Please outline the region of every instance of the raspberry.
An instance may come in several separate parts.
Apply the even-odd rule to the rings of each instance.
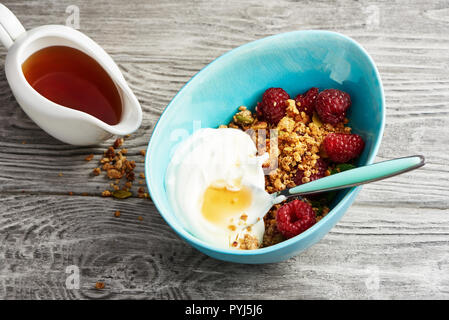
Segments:
[[[343,121],[346,115],[346,111],[348,110],[351,105],[351,100],[349,95],[345,92],[335,89],[328,89],[321,92],[318,96],[316,102],[315,108],[320,118],[323,122],[335,125],[338,123]]]
[[[328,166],[326,162],[320,158],[318,158],[315,167],[317,171],[317,172],[310,175],[309,179],[312,181],[319,179],[325,176],[328,168]],[[293,180],[296,185],[300,185],[303,184],[302,179],[304,176],[304,171],[302,170],[297,170],[296,174]]]
[[[277,227],[283,236],[287,238],[291,238],[303,232],[315,224],[316,220],[316,216],[310,204],[306,202],[299,200],[293,200],[279,208],[276,215]]]
[[[280,88],[268,88],[264,93],[262,98],[262,102],[257,104],[256,111],[258,115],[260,115],[267,121],[271,124],[276,124],[285,116],[286,112],[286,102],[290,97],[284,90]]]
[[[302,94],[298,94],[295,99],[297,106],[299,112],[304,112],[312,118],[313,112],[315,109],[316,100],[319,92],[318,88],[314,87],[311,87],[307,92]],[[298,103],[300,104],[298,107]]]
[[[334,133],[329,133],[325,138],[323,142],[323,147],[330,160],[337,163],[344,163],[348,161],[358,157],[362,152],[366,143],[363,140],[360,136],[356,134]]]

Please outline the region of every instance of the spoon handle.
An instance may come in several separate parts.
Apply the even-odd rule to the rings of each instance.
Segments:
[[[424,157],[420,155],[416,155],[402,158],[398,158],[348,170],[340,173],[331,175],[284,191],[278,194],[288,197],[295,195],[302,195],[340,189],[356,186],[380,180],[410,171],[424,165],[425,161]]]

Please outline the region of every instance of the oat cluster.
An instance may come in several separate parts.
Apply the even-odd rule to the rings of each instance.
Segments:
[[[102,194],[103,197],[108,197],[112,196],[116,198],[123,199],[133,196],[130,191],[136,178],[134,170],[136,167],[136,161],[127,159],[128,150],[123,148],[124,138],[117,138],[112,145],[108,149],[104,151],[103,155],[99,161],[100,166],[93,169],[91,175],[98,176],[104,173],[109,179],[114,181],[109,184],[110,188],[103,191]],[[144,187],[138,187],[138,198],[149,198],[149,194],[146,192]],[[142,180],[137,181],[140,184],[144,184],[145,175],[141,172],[138,177]],[[85,157],[85,161],[91,161],[94,157],[93,153]],[[145,150],[140,150],[140,155],[145,156]]]

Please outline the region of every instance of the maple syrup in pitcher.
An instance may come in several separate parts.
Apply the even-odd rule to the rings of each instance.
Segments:
[[[60,105],[87,113],[110,125],[116,125],[120,120],[122,109],[122,104],[120,95],[115,84],[108,74],[97,61],[81,51],[77,49],[65,46],[51,46],[42,49],[32,54],[22,65],[22,70],[26,79],[31,86],[44,97]]]

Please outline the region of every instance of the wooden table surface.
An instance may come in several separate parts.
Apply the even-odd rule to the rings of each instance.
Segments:
[[[94,147],[76,147],[64,144],[49,136],[24,114],[13,97],[3,71],[0,78],[0,299],[90,299],[94,298],[219,299],[396,299],[449,299],[449,152],[449,1],[284,1],[149,1],[89,0],[49,1],[10,0],[2,2],[13,11],[27,30],[45,24],[66,24],[72,11],[65,9],[73,4],[79,8],[79,29],[99,43],[116,61],[142,105],[143,121],[141,128],[125,142],[129,157],[137,161],[136,173],[144,171],[139,150],[145,149],[155,124],[164,108],[178,91],[196,72],[226,51],[253,40],[287,31],[307,29],[325,29],[344,33],[361,43],[376,61],[384,84],[387,112],[385,133],[376,161],[414,154],[424,154],[428,162],[423,169],[366,186],[341,221],[321,241],[298,256],[282,263],[267,265],[236,265],[215,260],[200,253],[182,241],[161,218],[151,200],[134,197],[121,202],[100,196],[109,183],[108,179],[89,175],[100,156],[113,140]],[[76,266],[80,272],[79,290],[66,285],[68,266]],[[0,65],[3,70],[6,51],[0,48]],[[94,289],[97,280],[106,283],[103,290]],[[83,159],[91,152],[96,158],[89,163]],[[112,214],[117,210],[122,211],[119,219]]]

